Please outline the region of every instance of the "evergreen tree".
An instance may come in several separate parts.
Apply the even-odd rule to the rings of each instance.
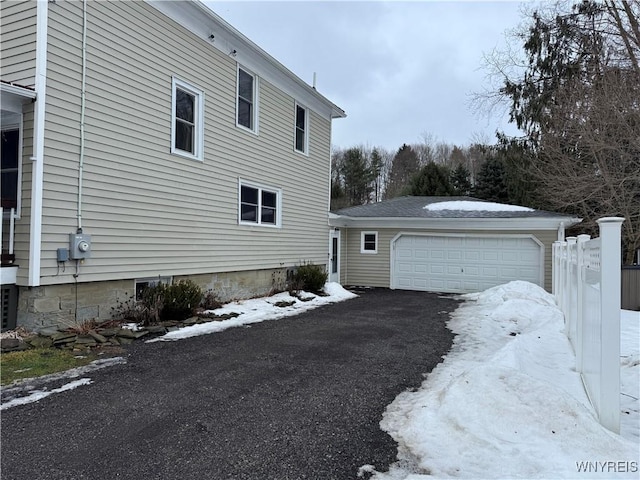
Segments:
[[[421,169],[417,174],[412,177],[407,193],[411,195],[420,196],[448,196],[452,195],[454,191],[449,179],[450,174],[447,167],[430,162]]]
[[[404,144],[397,152],[393,160],[389,180],[385,192],[385,198],[393,198],[401,195],[405,192],[411,181],[412,176],[418,172],[419,168],[419,158],[410,146]]]
[[[366,158],[363,152],[360,148],[350,148],[344,154],[342,166],[342,176],[344,181],[345,193],[350,205],[359,205],[367,203],[372,189],[371,187],[372,175],[371,169],[368,167]]]
[[[451,173],[451,181],[450,181],[454,195],[465,196],[470,195],[472,185],[471,184],[471,174],[467,168],[460,162]]]
[[[499,158],[493,157],[486,160],[484,164],[481,166],[476,179],[476,184],[473,190],[474,196],[481,199],[501,203],[508,203],[509,199],[506,180],[506,172],[504,162]]]
[[[382,173],[384,165],[384,160],[380,152],[377,148],[374,148],[371,154],[369,163],[370,175],[371,180],[373,183],[372,187],[373,189],[373,201],[376,202],[380,201],[382,197]]]

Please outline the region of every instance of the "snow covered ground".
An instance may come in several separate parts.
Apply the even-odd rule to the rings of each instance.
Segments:
[[[640,313],[623,311],[621,329],[621,362],[622,406],[621,435],[616,435],[600,425],[582,387],[571,346],[564,332],[563,317],[552,296],[540,288],[527,282],[513,282],[479,293],[462,296],[468,301],[453,314],[448,326],[456,335],[452,349],[443,362],[427,378],[419,391],[401,393],[385,412],[380,426],[398,442],[398,460],[386,473],[376,472],[374,466],[364,465],[360,474],[373,473],[374,480],[412,480],[440,478],[640,478],[640,354]]]
[[[336,283],[326,283],[324,289],[325,296],[320,296],[301,291],[296,298],[286,292],[280,293],[273,296],[240,301],[227,304],[222,307],[208,312],[220,315],[233,313],[240,314],[236,317],[226,320],[198,324],[180,329],[148,341],[149,342],[178,340],[195,336],[219,332],[227,329],[246,325],[295,315],[320,306],[353,298],[357,296]],[[290,302],[290,306],[282,306]]]

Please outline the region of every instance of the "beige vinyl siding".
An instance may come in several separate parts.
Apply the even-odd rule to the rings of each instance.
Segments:
[[[23,128],[22,175],[22,179],[20,187],[21,202],[20,217],[15,224],[14,251],[16,258],[15,262],[19,267],[17,274],[17,284],[25,286],[28,284],[29,256],[29,241],[31,209],[32,162],[30,159],[33,155],[34,102],[23,107]]]
[[[368,228],[362,229],[348,228],[341,231],[342,248],[341,255],[341,273],[342,283],[349,285],[357,285],[389,288],[390,284],[390,243],[397,230]],[[363,231],[371,232],[378,231],[378,246],[376,255],[369,253],[365,254],[361,253],[361,235]]]
[[[92,235],[92,257],[81,266],[80,281],[88,281],[275,268],[309,261],[326,264],[328,248],[327,211],[329,188],[330,120],[311,113],[311,150],[308,158],[293,152],[294,99],[260,78],[259,136],[235,126],[236,61],[198,39],[143,2],[88,2],[86,129],[82,225],[85,233]],[[81,3],[60,2],[49,5],[49,50],[42,262],[42,284],[71,282],[73,271],[59,273],[55,257],[57,248],[67,246],[69,233],[75,232],[79,152],[81,36]],[[170,154],[172,75],[204,91],[204,158],[202,162]],[[282,228],[238,225],[238,179],[282,190]]]
[[[31,1],[1,0],[0,8],[0,79],[24,86],[34,86],[35,82],[36,46],[36,18],[37,2]]]
[[[341,275],[341,283],[348,285],[357,285],[379,287],[390,287],[390,250],[391,240],[401,231],[396,229],[381,229],[369,228],[363,229],[349,228],[342,230]],[[551,246],[557,239],[557,232],[548,230],[527,232],[519,231],[499,231],[483,230],[479,231],[451,230],[442,231],[412,230],[402,229],[403,233],[427,234],[431,233],[444,234],[448,233],[467,234],[472,235],[476,234],[496,236],[514,234],[520,235],[524,234],[531,235],[544,244],[544,279],[545,289],[550,291],[552,286],[552,269]],[[361,231],[378,231],[378,254],[360,254]]]

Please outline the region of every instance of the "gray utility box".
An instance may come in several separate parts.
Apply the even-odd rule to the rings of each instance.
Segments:
[[[69,253],[70,259],[76,260],[90,258],[91,256],[91,235],[85,234],[70,234],[70,240]]]

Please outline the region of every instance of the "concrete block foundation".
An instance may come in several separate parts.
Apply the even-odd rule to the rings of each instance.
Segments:
[[[52,326],[58,327],[76,326],[87,320],[105,321],[118,317],[118,312],[122,310],[122,306],[134,298],[136,279],[40,286],[36,287],[19,287],[17,324],[33,331]],[[273,269],[177,276],[173,276],[173,283],[185,279],[190,279],[200,286],[205,294],[210,291],[223,303],[268,295],[272,292],[285,290],[288,268]]]

